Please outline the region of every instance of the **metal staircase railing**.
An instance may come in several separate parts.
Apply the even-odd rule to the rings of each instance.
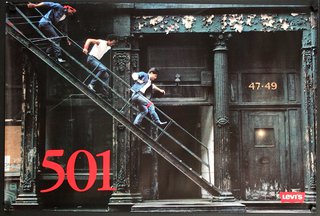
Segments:
[[[42,17],[41,11],[36,10],[41,16],[33,15],[27,16],[16,6],[14,16],[7,16],[6,21],[6,32],[18,41],[38,57],[70,83],[123,125],[161,156],[194,182],[213,196],[220,196],[224,194],[221,190],[213,185],[210,178],[210,167],[209,162],[205,161],[181,142],[172,134],[168,130],[169,127],[175,127],[179,129],[179,133],[188,137],[202,149],[206,150],[206,156],[209,161],[209,151],[207,147],[175,121],[156,107],[157,112],[169,123],[163,128],[154,123],[150,118],[146,118],[147,121],[161,132],[154,138],[150,135],[140,128],[133,125],[130,119],[129,111],[139,111],[131,104],[131,99],[127,99],[110,86],[106,86],[112,94],[113,98],[124,103],[122,107],[118,109],[113,106],[112,101],[90,90],[85,83],[89,76],[95,76],[99,82],[103,84],[102,80],[62,47],[61,50],[67,58],[72,67],[61,64],[47,55],[43,48],[47,43],[53,43],[52,38],[48,38],[34,25],[38,22],[30,19],[38,19]],[[207,179],[197,172],[192,167],[193,165],[188,164],[180,159],[167,149],[165,139],[170,140],[181,148],[193,158],[197,160],[199,163],[207,168],[209,174]],[[132,91],[130,85],[123,80],[114,72],[108,69],[110,76],[126,88]],[[79,49],[83,56],[82,47],[78,45],[75,41],[68,37],[72,44]],[[67,37],[61,34],[61,38]]]

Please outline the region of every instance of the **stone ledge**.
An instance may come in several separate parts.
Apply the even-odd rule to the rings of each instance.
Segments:
[[[198,200],[160,200],[154,201],[156,200],[145,201],[142,203],[138,203],[132,206],[131,212],[213,212],[234,213],[243,213],[247,210],[245,206],[239,202],[212,202],[209,200],[204,200],[200,199]]]

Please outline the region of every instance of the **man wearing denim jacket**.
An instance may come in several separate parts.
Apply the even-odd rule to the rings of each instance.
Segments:
[[[152,68],[147,72],[149,73],[141,72],[134,73],[133,72],[132,77],[136,82],[135,83],[131,88],[133,92],[132,97],[132,101],[138,108],[140,112],[139,112],[134,121],[133,124],[139,127],[144,117],[149,113],[150,113],[152,119],[155,123],[159,125],[163,125],[167,123],[168,122],[164,122],[160,121],[159,117],[155,110],[154,104],[148,99],[144,96],[148,88],[151,88],[164,94],[165,94],[165,90],[161,89],[154,84],[152,84],[152,81],[156,80],[159,72],[156,68]]]
[[[52,39],[53,43],[48,47],[46,51],[48,55],[53,56],[57,61],[61,63],[65,62],[66,61],[61,58],[61,49],[60,47],[61,35],[59,35],[56,29],[61,29],[62,26],[68,15],[73,15],[76,11],[77,10],[68,5],[62,6],[61,4],[52,2],[43,2],[36,4],[32,3],[28,3],[26,7],[31,8],[46,7],[51,9],[43,16],[39,22],[39,28],[43,34],[47,37]],[[64,30],[63,34],[67,35],[66,34],[66,24]],[[69,45],[72,43],[68,40],[67,40]]]

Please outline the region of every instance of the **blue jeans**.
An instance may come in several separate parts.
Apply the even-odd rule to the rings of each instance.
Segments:
[[[133,123],[135,125],[140,125],[144,117],[145,117],[149,112],[152,119],[155,123],[159,123],[160,121],[159,117],[155,110],[154,104],[140,93],[133,93],[132,97],[132,101],[138,108],[140,112],[138,114],[135,119]]]
[[[56,31],[51,23],[52,22],[40,22],[39,24],[39,28],[44,35],[49,38],[54,37],[58,37],[51,40],[54,42],[50,44],[46,51],[47,53],[52,55],[56,58],[61,57],[61,52],[60,43],[61,39],[59,35]]]
[[[99,79],[95,78],[98,77],[102,80],[103,83],[101,83],[102,85],[103,93],[107,94],[108,90],[106,86],[110,85],[109,84],[109,75],[107,72],[107,67],[103,65],[100,61],[93,56],[89,55],[87,59],[87,62],[89,66],[91,71],[96,74],[96,77],[95,77],[93,77],[89,84],[90,84],[94,87],[98,80]]]

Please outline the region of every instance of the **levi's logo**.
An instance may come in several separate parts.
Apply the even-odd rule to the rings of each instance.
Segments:
[[[280,192],[280,198],[282,203],[303,203],[305,199],[305,192]]]

